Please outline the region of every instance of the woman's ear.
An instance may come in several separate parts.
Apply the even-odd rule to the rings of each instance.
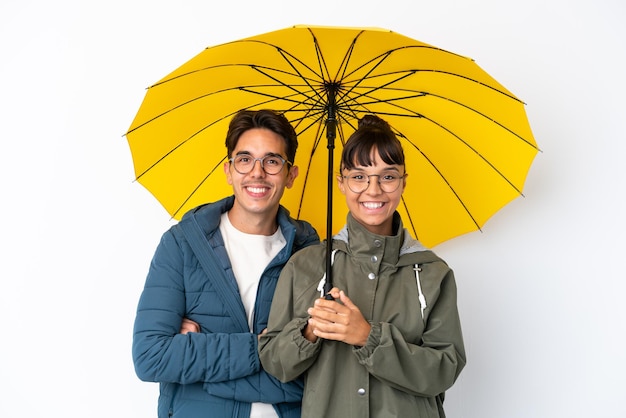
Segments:
[[[336,180],[337,178],[338,186],[339,188],[343,195],[344,194],[345,196],[345,185],[343,176],[339,175],[337,175]]]

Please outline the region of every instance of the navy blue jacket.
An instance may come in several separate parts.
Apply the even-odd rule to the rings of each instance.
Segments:
[[[319,237],[309,223],[290,218],[286,209],[280,207],[277,219],[287,244],[268,266],[260,279],[251,334],[245,311],[219,229],[220,216],[232,207],[234,200],[232,196],[217,202],[201,206],[190,211],[179,222],[164,233],[154,255],[138,306],[134,328],[132,352],[136,373],[141,380],[160,383],[158,417],[249,417],[252,402],[272,403],[281,418],[300,418],[301,380],[284,384],[263,370],[259,361],[257,334],[266,328],[271,302],[280,271],[293,253],[302,248],[319,242]],[[183,316],[200,324],[201,333],[179,334]],[[203,246],[205,262],[211,268],[208,274],[191,246]],[[189,235],[194,229],[198,236]]]

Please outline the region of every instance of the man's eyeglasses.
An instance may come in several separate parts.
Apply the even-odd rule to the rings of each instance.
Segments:
[[[286,163],[292,165],[294,164],[277,155],[269,155],[259,158],[254,158],[247,154],[241,154],[229,159],[229,161],[234,167],[237,172],[241,174],[248,174],[253,170],[256,160],[260,162],[262,168],[266,174],[273,175],[280,173]]]
[[[370,181],[370,177],[377,177],[378,183],[381,190],[386,193],[391,193],[396,191],[399,187],[406,174],[402,175],[392,174],[374,174],[370,175],[360,174],[350,174],[352,175],[342,176],[345,180],[350,190],[354,193],[363,193],[369,187]]]

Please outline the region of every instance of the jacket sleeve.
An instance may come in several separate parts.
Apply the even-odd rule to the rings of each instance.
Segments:
[[[311,366],[316,360],[321,348],[321,344],[319,340],[315,343],[308,342],[301,333],[308,321],[307,308],[311,306],[310,302],[313,298],[300,298],[294,302],[294,286],[297,270],[293,258],[287,264],[281,273],[276,289],[269,317],[267,332],[261,336],[259,344],[260,357],[263,368],[283,382],[287,382],[297,378]]]
[[[393,387],[416,396],[435,396],[444,392],[453,385],[465,364],[465,353],[456,299],[456,285],[451,270],[441,282],[437,299],[431,302],[433,306],[427,320],[420,344],[412,344],[406,341],[402,333],[390,323],[372,324],[372,330],[365,346],[354,350],[359,362],[366,367],[370,374]]]
[[[301,379],[296,379],[287,383],[282,383],[277,379],[264,371],[255,375],[226,382],[208,382],[204,384],[204,388],[209,394],[223,398],[231,399],[242,402],[259,402],[273,404],[288,402],[301,402],[303,393],[303,383]]]
[[[260,371],[257,347],[257,336],[249,332],[235,333],[222,332],[218,333],[189,333],[184,335],[179,333],[182,319],[186,314],[184,279],[184,267],[189,254],[181,249],[180,242],[170,230],[164,234],[157,248],[150,266],[144,289],[139,301],[133,332],[132,354],[136,372],[139,378],[145,381],[187,384],[201,382],[219,382],[242,378]]]

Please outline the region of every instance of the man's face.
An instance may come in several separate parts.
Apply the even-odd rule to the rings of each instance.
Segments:
[[[254,219],[258,222],[259,216],[267,215],[270,220],[274,221],[285,187],[290,188],[298,173],[297,167],[290,167],[287,162],[279,173],[272,175],[265,172],[260,161],[255,161],[252,170],[246,174],[242,174],[236,171],[232,163],[228,162],[224,166],[228,184],[232,185],[235,197],[235,205],[231,211],[231,215],[236,215],[241,222]],[[253,159],[260,158],[270,155],[280,156],[286,160],[286,144],[283,138],[269,129],[259,128],[254,128],[243,133],[240,137],[231,157],[244,154]]]

